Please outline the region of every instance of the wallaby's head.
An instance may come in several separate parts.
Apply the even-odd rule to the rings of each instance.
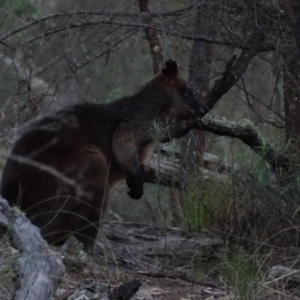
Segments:
[[[186,119],[201,118],[203,115],[203,111],[200,105],[194,96],[192,89],[188,87],[186,82],[180,76],[178,71],[178,67],[176,61],[169,59],[165,63],[160,72],[156,77],[162,85],[163,90],[167,92],[170,100],[166,109],[167,115],[171,117],[176,117],[180,119]]]

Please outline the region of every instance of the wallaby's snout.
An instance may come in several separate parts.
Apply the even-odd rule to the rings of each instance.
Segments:
[[[204,110],[202,106],[199,102],[195,97],[195,95],[192,89],[190,88],[189,87],[190,93],[190,97],[189,95],[188,101],[187,101],[190,108],[191,112],[193,116],[193,118],[198,119],[202,118],[204,114]]]
[[[181,98],[181,101],[185,103],[186,107],[186,110],[185,119],[198,119],[202,118],[204,114],[204,110],[202,106],[197,100],[194,93],[192,89],[186,85],[179,89],[179,93]]]

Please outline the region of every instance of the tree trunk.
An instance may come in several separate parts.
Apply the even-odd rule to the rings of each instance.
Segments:
[[[299,87],[299,80],[298,80],[300,73],[299,62],[300,64],[300,13],[299,4],[298,0],[284,0],[279,2],[280,3],[280,7],[285,13],[285,18],[288,25],[293,28],[295,41],[297,46],[297,57],[292,53],[284,59],[284,68],[283,72],[284,86],[285,122],[286,134],[286,138],[291,141],[295,148],[300,154],[300,110]],[[292,13],[294,17],[292,20]],[[294,47],[288,47],[290,48],[294,49]],[[292,41],[289,43],[292,44]]]
[[[150,50],[153,63],[153,70],[154,74],[158,73],[159,72],[163,62],[164,62],[164,58],[162,53],[162,49],[158,35],[156,30],[152,28],[148,27],[145,30],[146,37],[149,43]],[[143,17],[146,22],[150,23],[152,18],[149,12],[149,0],[138,0],[141,13],[145,13]]]
[[[182,151],[181,174],[182,174],[179,189],[171,189],[171,201],[173,216],[173,224],[178,225],[183,216],[181,212],[184,204],[184,192],[187,186],[187,178],[183,175],[194,171],[201,162],[205,146],[205,135],[204,131],[192,130],[187,136],[182,139],[181,144]],[[193,89],[195,96],[199,103],[204,104],[204,96],[209,92],[208,80],[210,69],[210,65],[212,54],[212,49],[213,45],[208,43],[204,43],[200,41],[194,41],[191,52],[189,67],[189,74],[188,83]],[[214,36],[214,25],[215,13],[213,13],[214,7],[213,2],[211,6],[204,11],[198,12],[195,22],[194,33],[197,36],[205,35],[210,37]]]

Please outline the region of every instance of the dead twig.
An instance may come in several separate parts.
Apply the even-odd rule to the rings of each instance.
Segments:
[[[101,26],[106,26],[113,25],[131,27],[143,29],[148,28],[161,32],[164,31],[165,34],[173,36],[184,39],[190,40],[199,41],[238,48],[246,50],[251,50],[257,53],[271,51],[275,50],[274,46],[267,43],[258,42],[254,44],[253,41],[245,39],[247,42],[238,43],[229,41],[224,39],[213,39],[203,36],[198,36],[192,33],[190,34],[186,34],[181,32],[164,29],[159,24],[153,23],[134,22],[116,21],[111,20],[107,21],[100,20],[102,21],[91,21],[75,23],[70,23],[66,26],[67,25],[57,26],[53,26],[49,27],[49,29],[38,35],[19,44],[22,46],[36,41],[43,38],[65,31],[73,29],[92,27]],[[0,41],[4,40],[12,34],[7,34],[0,37]]]
[[[144,276],[156,278],[163,278],[174,279],[178,279],[194,284],[205,286],[217,289],[225,289],[211,282],[207,282],[203,281],[195,280],[188,277],[184,274],[176,273],[167,274],[162,272],[153,272],[141,271],[137,271],[137,274]]]

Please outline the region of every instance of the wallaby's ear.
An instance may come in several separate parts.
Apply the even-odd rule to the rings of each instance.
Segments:
[[[178,67],[176,61],[170,59],[166,61],[162,69],[162,74],[167,76],[170,77],[176,77],[178,73]]]

